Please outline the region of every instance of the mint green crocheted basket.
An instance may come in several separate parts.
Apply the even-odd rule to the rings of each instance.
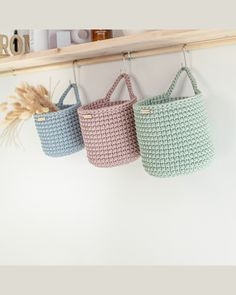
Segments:
[[[183,67],[178,72],[167,92],[159,96],[138,101],[134,106],[135,121],[137,134],[143,165],[146,171],[152,175],[162,177],[168,177],[191,173],[206,165],[212,158],[214,153],[211,139],[209,134],[208,117],[202,94],[198,89],[197,84],[189,68]],[[192,84],[195,95],[187,97],[170,97],[180,76],[183,71],[186,72]]]

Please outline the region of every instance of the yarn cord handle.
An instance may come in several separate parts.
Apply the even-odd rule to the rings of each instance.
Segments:
[[[76,84],[74,83],[70,84],[69,86],[64,92],[60,98],[58,104],[56,104],[60,107],[62,107],[64,105],[64,101],[67,95],[73,87],[74,90],[76,102],[79,106],[81,106],[81,102],[80,101],[78,88]]]
[[[199,94],[200,92],[200,90],[198,88],[197,83],[189,68],[185,67],[182,67],[177,73],[174,79],[166,93],[166,96],[169,97],[170,97],[181,75],[184,71],[186,72],[189,79],[193,88],[195,95]]]
[[[137,98],[134,93],[132,87],[132,86],[129,75],[124,73],[118,76],[118,77],[111,88],[110,89],[105,97],[105,99],[110,100],[111,97],[116,88],[121,80],[124,79],[128,90],[129,94],[131,100],[136,100]]]

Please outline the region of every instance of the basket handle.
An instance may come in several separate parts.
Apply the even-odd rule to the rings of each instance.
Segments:
[[[76,101],[79,106],[81,105],[80,99],[79,97],[79,93],[78,89],[77,84],[73,83],[68,86],[68,87],[64,92],[60,98],[58,104],[57,104],[59,108],[63,106],[64,105],[64,101],[67,95],[73,87],[74,90]]]
[[[111,97],[116,88],[121,80],[124,79],[128,90],[131,101],[132,99],[136,100],[137,98],[133,92],[132,86],[129,75],[125,73],[122,74],[118,76],[118,77],[115,81],[113,85],[110,89],[105,97],[105,99],[110,100]]]
[[[170,97],[180,77],[183,71],[184,73],[184,70],[187,74],[188,78],[189,78],[193,88],[194,92],[196,95],[200,93],[200,90],[198,88],[197,83],[194,77],[191,72],[191,70],[187,67],[182,67],[177,73],[174,79],[166,93],[166,96],[169,97]]]

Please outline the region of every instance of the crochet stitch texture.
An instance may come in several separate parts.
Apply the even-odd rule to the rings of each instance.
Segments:
[[[87,153],[88,159],[92,164],[98,167],[112,167],[128,163],[136,160],[139,156],[139,149],[136,135],[134,118],[133,105],[137,99],[133,92],[130,80],[128,74],[121,74],[117,79],[107,94],[106,97],[98,100],[85,106],[81,106],[78,110],[79,119]],[[130,100],[124,100],[112,101],[110,100],[111,96],[121,79],[125,79],[126,85],[129,92]]]
[[[84,145],[81,131],[79,121],[77,114],[77,110],[81,103],[79,97],[78,89],[76,84],[71,84],[62,95],[57,105],[59,111],[55,112],[51,112],[46,114],[34,115],[35,125],[41,142],[42,148],[45,154],[52,157],[59,157],[68,155],[76,152],[82,149]],[[64,101],[67,95],[71,89],[74,89],[76,101],[75,105],[64,105]]]
[[[146,171],[153,176],[166,177],[188,174],[197,170],[209,163],[213,156],[214,152],[209,130],[207,113],[203,97],[197,86],[196,80],[193,77],[189,68],[183,67],[178,72],[170,87],[166,93],[152,98],[145,99],[136,103],[134,107],[135,118],[137,134],[143,165]],[[195,95],[188,97],[170,97],[180,76],[184,70],[187,74],[193,87]]]

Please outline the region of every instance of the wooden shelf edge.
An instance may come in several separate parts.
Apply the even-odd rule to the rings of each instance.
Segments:
[[[165,30],[153,31],[134,35],[115,38],[107,40],[77,45],[73,45],[62,49],[53,49],[42,52],[37,52],[28,54],[21,56],[8,57],[0,60],[0,76],[4,76],[13,75],[37,71],[44,70],[64,68],[72,66],[72,62],[76,60],[78,65],[85,65],[122,60],[124,55],[127,57],[127,52],[131,52],[131,58],[137,58],[182,51],[184,44],[186,50],[192,50],[227,45],[236,44],[236,30]]]

